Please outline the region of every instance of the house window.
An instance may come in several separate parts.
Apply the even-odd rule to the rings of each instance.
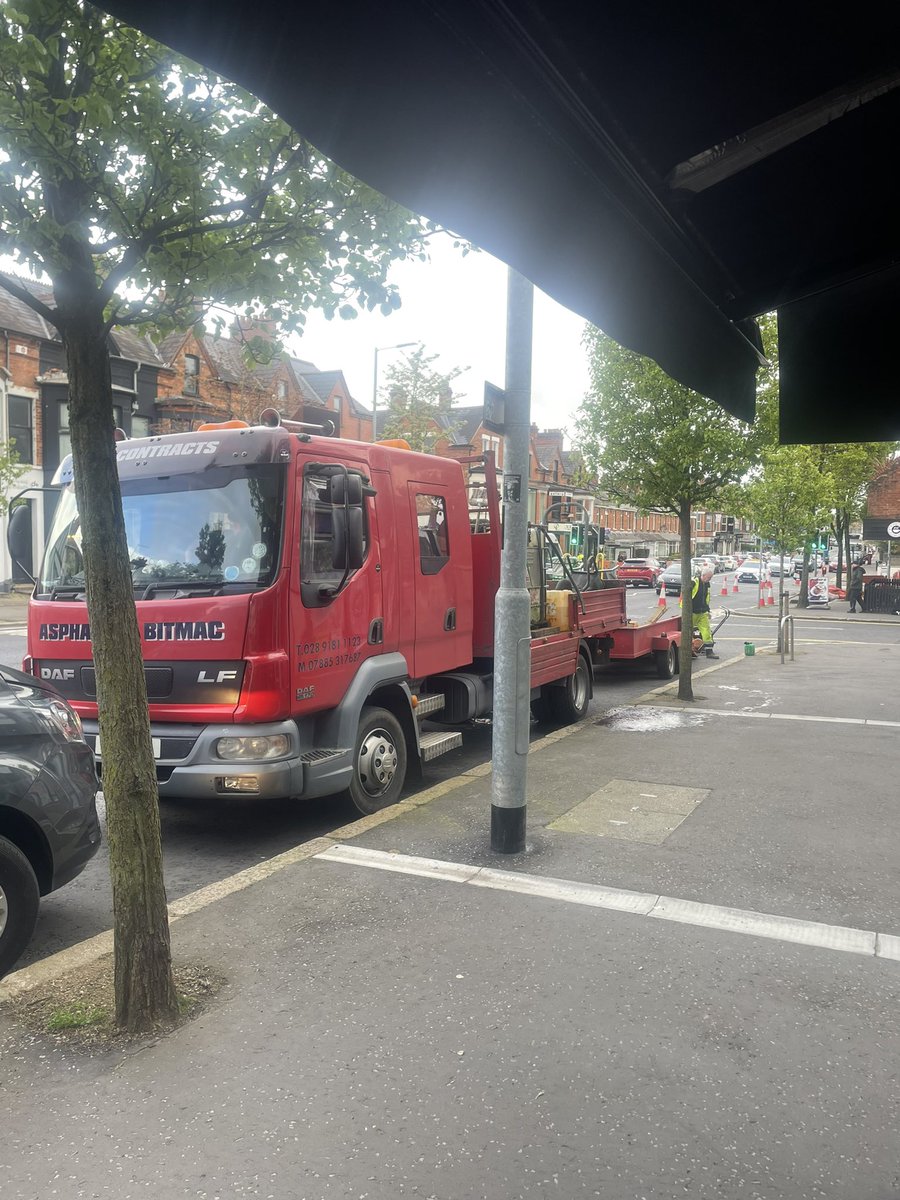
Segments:
[[[149,436],[150,419],[145,416],[132,416],[131,427],[131,436],[136,438]]]
[[[193,395],[195,396],[199,394],[199,375],[200,363],[199,356],[190,354],[186,354],[184,358],[184,372],[183,393],[186,395]]]
[[[29,398],[10,395],[8,399],[8,430],[9,440],[19,459],[20,463],[29,464],[33,462],[33,435],[32,404]]]
[[[71,453],[71,441],[69,427],[69,406],[68,402],[60,402],[59,407],[58,430],[58,462],[61,463],[67,455]]]

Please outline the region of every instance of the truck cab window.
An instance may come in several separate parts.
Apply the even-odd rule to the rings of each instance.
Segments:
[[[340,518],[329,497],[329,481],[326,477],[305,473],[303,480],[301,522],[301,547],[300,560],[301,594],[305,607],[320,607],[331,602],[345,575],[344,563],[336,563],[335,521]],[[364,555],[368,555],[369,537],[366,504],[362,508],[364,545]],[[352,570],[346,578],[352,578]]]
[[[416,499],[420,567],[422,575],[435,575],[449,562],[449,540],[445,497],[439,495],[417,494]]]

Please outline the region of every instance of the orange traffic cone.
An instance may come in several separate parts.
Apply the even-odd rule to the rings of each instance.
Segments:
[[[733,578],[732,593],[739,593],[738,579],[736,573]]]
[[[758,607],[762,608],[766,606],[766,592],[765,581],[762,581],[759,590],[759,594]]]
[[[727,576],[723,576],[721,588],[720,595],[724,596],[728,596]]]
[[[774,591],[772,582],[769,580],[767,586],[768,591],[767,602],[767,606],[774,606]]]
[[[666,608],[667,606],[667,602],[664,588],[660,588],[659,595],[658,603],[657,607]]]

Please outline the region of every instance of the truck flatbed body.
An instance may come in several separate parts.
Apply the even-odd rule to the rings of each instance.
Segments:
[[[609,650],[609,659],[614,660],[630,660],[637,659],[658,651],[666,651],[671,643],[678,644],[680,640],[681,620],[680,616],[661,619],[652,624],[633,626],[627,625],[611,632],[612,644]]]

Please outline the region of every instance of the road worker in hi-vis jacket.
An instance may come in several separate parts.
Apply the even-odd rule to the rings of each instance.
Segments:
[[[691,602],[693,627],[697,630],[703,643],[702,648],[707,658],[716,660],[720,657],[714,652],[714,644],[710,624],[710,582],[713,576],[713,570],[709,567],[704,567],[696,578],[692,579]]]

